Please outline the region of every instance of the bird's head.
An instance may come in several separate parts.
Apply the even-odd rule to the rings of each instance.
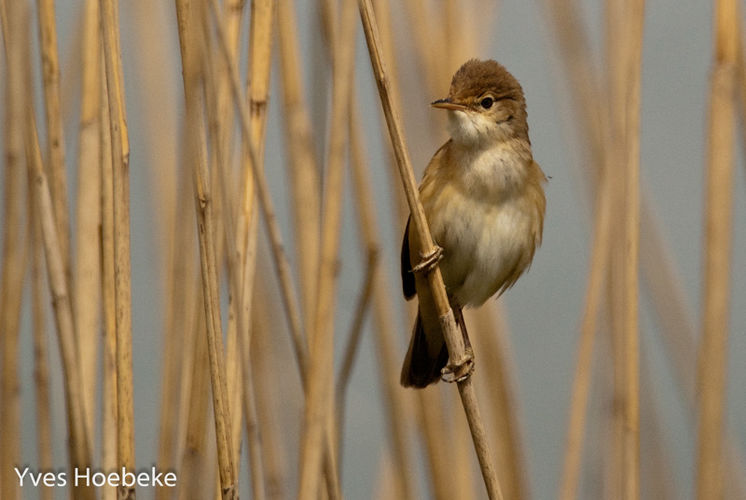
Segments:
[[[494,143],[514,138],[524,138],[528,141],[528,130],[525,98],[520,84],[503,66],[493,60],[483,61],[472,59],[464,63],[453,76],[448,97],[434,101],[430,104],[436,108],[449,110],[449,131],[453,140],[462,145],[472,147],[488,146]]]

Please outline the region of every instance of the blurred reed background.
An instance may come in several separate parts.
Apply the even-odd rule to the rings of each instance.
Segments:
[[[0,319],[0,498],[68,498],[68,488],[19,488],[14,465],[61,472],[75,466],[174,469],[180,477],[176,488],[75,489],[71,498],[290,498],[483,498],[487,496],[456,389],[444,383],[423,391],[403,390],[397,382],[414,311],[402,298],[398,277],[399,242],[408,213],[355,0],[185,0],[151,2],[144,0],[2,0],[2,269]],[[443,117],[427,105],[447,93],[452,73],[470,57],[495,58],[516,75],[526,91],[534,156],[550,177],[544,242],[529,273],[503,297],[467,314],[477,357],[474,382],[504,499],[551,498],[746,498],[746,334],[746,204],[743,162],[746,91],[741,5],[734,0],[646,2],[375,0],[373,4],[392,105],[398,110],[417,179],[446,134]]]

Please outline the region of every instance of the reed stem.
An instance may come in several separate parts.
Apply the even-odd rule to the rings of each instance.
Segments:
[[[371,61],[383,107],[401,178],[411,212],[411,221],[421,243],[424,256],[434,254],[435,248],[419,198],[410,161],[403,138],[398,111],[393,108],[389,89],[388,78],[382,57],[378,31],[370,0],[360,0],[359,5]],[[471,377],[466,378],[457,383],[469,425],[488,494],[491,499],[503,498],[491,459],[485,431]],[[463,336],[458,331],[448,300],[440,271],[436,263],[427,274],[428,283],[431,289],[441,323],[449,354],[449,362],[455,367],[463,364],[466,356]]]

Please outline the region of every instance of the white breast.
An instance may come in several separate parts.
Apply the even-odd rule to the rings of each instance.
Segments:
[[[424,206],[435,240],[445,250],[441,268],[448,293],[463,306],[479,306],[498,291],[515,271],[524,256],[534,245],[534,221],[538,215],[528,202],[521,187],[525,180],[525,168],[520,158],[510,149],[497,146],[479,154],[464,156],[459,163],[462,169],[457,179],[444,184],[439,192],[430,198]]]

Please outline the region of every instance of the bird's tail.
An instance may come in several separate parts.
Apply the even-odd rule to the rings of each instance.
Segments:
[[[418,313],[415,323],[409,347],[403,363],[400,381],[402,386],[407,387],[423,388],[439,381],[441,374],[441,369],[445,367],[448,361],[448,351],[442,334],[438,328],[426,334],[420,314]]]

